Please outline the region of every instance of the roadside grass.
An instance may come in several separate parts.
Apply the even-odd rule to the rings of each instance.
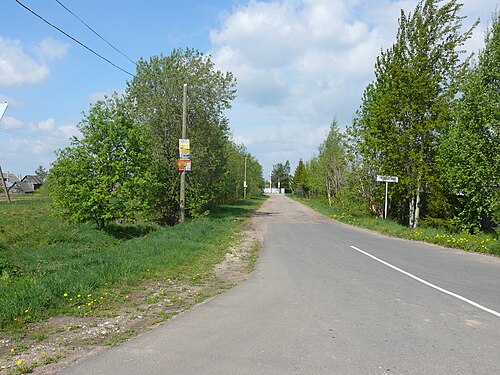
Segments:
[[[422,228],[412,229],[390,220],[371,217],[352,215],[337,208],[328,206],[327,202],[319,199],[307,199],[291,196],[294,199],[305,204],[323,214],[336,220],[352,225],[376,231],[380,233],[395,237],[431,243],[446,247],[460,249],[468,251],[484,253],[500,256],[500,242],[496,236],[485,233],[472,234],[468,232],[450,233],[441,229],[429,228]]]
[[[192,220],[184,224],[166,228],[153,225],[116,225],[102,231],[89,224],[70,224],[53,215],[49,198],[41,198],[16,201],[12,203],[0,203],[0,296],[0,330],[14,332],[26,324],[53,316],[64,315],[84,316],[92,313],[94,309],[128,299],[127,290],[138,286],[146,280],[188,278],[195,280],[201,275],[210,273],[215,265],[221,261],[250,214],[260,206],[265,198],[249,199],[217,208],[208,216]]]

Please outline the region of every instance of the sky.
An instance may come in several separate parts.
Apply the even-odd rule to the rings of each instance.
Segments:
[[[55,151],[69,145],[69,137],[79,135],[77,125],[91,104],[114,91],[122,93],[135,70],[133,61],[161,54],[168,55],[173,49],[190,47],[210,55],[217,69],[232,72],[237,80],[237,97],[227,112],[234,141],[243,144],[260,161],[266,178],[274,164],[290,161],[293,173],[299,159],[308,160],[316,154],[318,146],[325,138],[334,117],[342,129],[349,125],[361,103],[363,90],[373,79],[375,58],[394,43],[401,9],[409,13],[417,5],[417,0],[282,0],[278,1],[210,0],[85,0],[58,0],[120,51],[115,50],[93,33],[55,0],[18,0],[42,17],[116,65],[118,69],[51,27],[19,5],[15,0],[3,0],[0,5],[0,102],[8,102],[8,108],[0,124],[0,164],[3,170],[20,175],[33,174],[39,165],[48,170],[56,157]],[[468,53],[476,52],[484,46],[484,32],[499,4],[498,0],[463,0],[464,31],[479,18],[481,22],[466,46]]]

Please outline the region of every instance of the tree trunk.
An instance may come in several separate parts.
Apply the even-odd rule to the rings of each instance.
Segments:
[[[326,180],[326,188],[328,200],[329,207],[330,206],[332,205],[331,198],[331,189],[328,177],[327,175]]]
[[[420,187],[417,187],[415,202],[414,222],[413,228],[417,228],[418,226],[419,220],[420,202]]]
[[[414,227],[415,204],[415,200],[413,196],[411,196],[409,202],[409,227],[412,228]]]

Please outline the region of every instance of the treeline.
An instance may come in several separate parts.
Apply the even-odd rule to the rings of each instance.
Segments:
[[[376,182],[376,175],[398,176],[400,182],[389,185],[389,216],[412,227],[420,225],[453,230],[491,230],[500,224],[500,15],[495,13],[485,37],[485,45],[476,58],[464,57],[463,45],[470,37],[477,23],[469,30],[462,32],[461,4],[456,1],[421,0],[412,13],[401,12],[398,32],[394,44],[377,58],[375,66],[375,79],[364,91],[361,105],[352,123],[344,133],[340,132],[337,122],[333,121],[328,137],[320,146],[316,157],[298,165],[292,182],[293,190],[302,195],[322,197],[335,205],[354,213],[383,216],[385,184]]]
[[[177,49],[168,56],[161,55],[138,61],[136,74],[129,83],[123,96],[114,95],[91,105],[78,127],[83,137],[71,138],[71,146],[58,151],[49,175],[49,188],[55,207],[72,221],[93,221],[101,227],[116,221],[154,221],[171,226],[179,220],[179,190],[180,174],[177,169],[182,120],[183,86],[188,85],[187,116],[187,129],[193,171],[187,172],[186,213],[192,217],[203,215],[216,205],[229,202],[242,197],[246,158],[247,195],[258,195],[264,186],[261,166],[245,147],[234,143],[224,111],[230,108],[235,95],[236,82],[232,74],[216,70],[210,58],[193,49]]]

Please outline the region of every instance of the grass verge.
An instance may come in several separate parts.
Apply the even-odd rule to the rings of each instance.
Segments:
[[[67,315],[83,317],[109,304],[127,300],[129,290],[148,280],[189,278],[194,285],[201,276],[212,272],[214,265],[222,261],[236,234],[253,211],[258,208],[265,198],[250,199],[218,208],[209,216],[193,220],[185,224],[167,228],[162,228],[152,225],[114,226],[104,232],[88,224],[69,224],[52,215],[49,199],[40,198],[0,204],[0,306],[0,329],[4,332],[14,332],[29,323],[53,316]]]
[[[495,236],[484,233],[473,234],[466,232],[454,233],[450,233],[440,229],[430,228],[422,228],[412,229],[397,223],[391,220],[384,220],[371,217],[365,217],[355,216],[334,207],[330,207],[327,203],[319,199],[305,199],[294,196],[290,197],[333,219],[352,225],[376,231],[380,233],[395,237],[426,242],[448,247],[500,256],[500,242]]]

